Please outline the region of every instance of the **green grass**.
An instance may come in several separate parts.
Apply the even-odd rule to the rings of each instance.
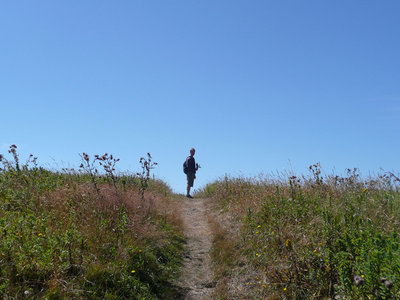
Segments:
[[[157,180],[150,180],[145,195],[145,201],[142,201],[139,189],[140,181],[136,176],[122,175],[117,180],[117,190],[106,176],[97,176],[98,190],[94,189],[90,175],[80,172],[52,172],[39,167],[32,160],[22,166],[17,155],[13,152],[14,161],[10,162],[3,157],[0,172],[0,287],[0,297],[4,299],[63,299],[67,298],[108,299],[162,299],[171,298],[178,293],[171,282],[179,276],[182,259],[184,241],[177,216],[168,212],[173,211],[170,190],[166,184]]]
[[[297,298],[302,299],[339,297],[357,299],[400,298],[400,197],[398,177],[386,175],[362,180],[355,170],[349,171],[346,177],[330,176],[322,177],[319,165],[310,166],[311,176],[298,178],[292,176],[286,180],[233,178],[226,177],[207,186],[202,192],[213,197],[222,211],[233,217],[234,228],[240,228],[239,237],[223,231],[214,237],[213,261],[220,266],[216,272],[220,280],[227,277],[240,282],[244,291],[255,298]],[[221,287],[219,297],[224,298],[231,296],[228,287]]]

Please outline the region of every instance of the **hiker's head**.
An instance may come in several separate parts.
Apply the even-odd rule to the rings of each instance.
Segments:
[[[195,152],[195,150],[196,149],[192,148],[190,150],[190,155],[193,156],[194,156]]]

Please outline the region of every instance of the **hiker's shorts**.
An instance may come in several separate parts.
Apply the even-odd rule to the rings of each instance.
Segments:
[[[193,187],[193,185],[195,177],[195,172],[187,172],[187,182],[188,186]]]

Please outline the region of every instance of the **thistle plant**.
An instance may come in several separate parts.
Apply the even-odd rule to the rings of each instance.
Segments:
[[[107,179],[111,180],[112,183],[115,189],[116,193],[118,193],[117,187],[116,182],[117,184],[117,178],[115,174],[114,175],[115,170],[115,167],[116,163],[121,159],[113,157],[113,155],[108,155],[106,152],[103,156],[95,155],[95,159],[99,161],[99,165],[103,167],[107,177]]]
[[[90,176],[92,182],[97,192],[99,192],[99,188],[98,188],[96,179],[96,175],[98,175],[98,171],[96,167],[95,166],[96,158],[91,161],[89,156],[87,153],[83,152],[83,154],[79,156],[81,156],[82,163],[80,165],[80,169],[81,169]]]
[[[12,154],[15,164],[15,170],[20,171],[19,158],[19,156],[16,149],[17,149],[17,146],[14,144],[9,147],[8,153]],[[14,169],[13,164],[13,163],[8,160],[2,155],[0,155],[0,162],[2,162],[4,169],[5,170],[9,170]]]
[[[142,171],[137,173],[137,176],[139,176],[140,182],[140,192],[143,202],[144,200],[144,193],[145,191],[148,187],[148,183],[150,179],[150,171],[156,167],[157,163],[152,161],[151,153],[147,153],[147,159],[143,157],[141,157],[139,163],[140,161]]]
[[[314,164],[309,166],[309,169],[312,174],[314,178],[314,181],[316,185],[322,185],[323,183],[323,179],[324,179],[321,175],[321,166],[319,162],[318,162]]]
[[[14,159],[16,165],[16,169],[19,173],[20,169],[19,162],[19,157],[16,151],[17,147],[14,143],[13,145],[10,146],[10,150],[7,151],[10,153],[11,153]]]

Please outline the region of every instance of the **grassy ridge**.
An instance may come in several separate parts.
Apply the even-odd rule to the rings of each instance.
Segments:
[[[399,178],[391,174],[365,180],[361,179],[356,170],[348,170],[347,176],[342,177],[331,175],[323,178],[318,164],[310,166],[311,176],[304,177],[289,176],[284,179],[251,179],[226,177],[206,186],[202,193],[214,198],[226,219],[232,224],[217,224],[216,234],[214,239],[213,260],[219,267],[216,271],[220,281],[218,288],[219,298],[228,298],[240,294],[258,298],[297,298],[306,299],[332,297],[339,299],[378,298],[400,298],[400,201]],[[238,232],[231,232],[234,227]]]
[[[25,164],[20,164],[15,150],[10,152],[15,159],[11,162],[0,156],[2,163],[0,171],[0,237],[2,241],[0,245],[0,298],[59,299],[67,298],[110,299],[148,299],[167,298],[178,293],[170,282],[179,275],[183,246],[183,236],[179,229],[180,223],[169,188],[160,181],[148,180],[143,201],[140,180],[137,176],[121,176],[111,182],[107,176],[96,176],[97,186],[93,186],[92,177],[86,173],[69,172],[65,173],[51,172],[37,166],[33,157]]]

